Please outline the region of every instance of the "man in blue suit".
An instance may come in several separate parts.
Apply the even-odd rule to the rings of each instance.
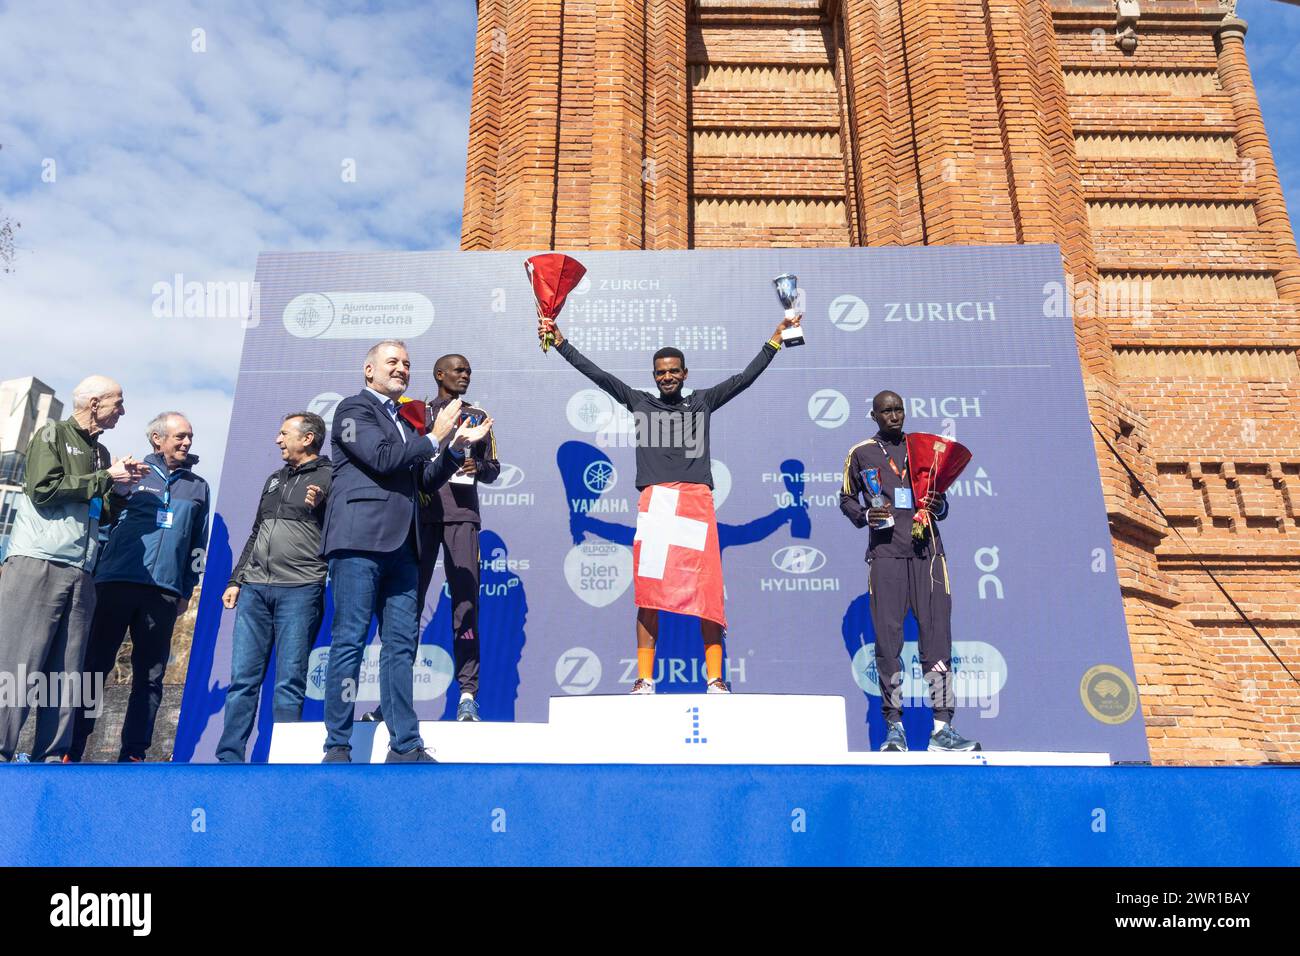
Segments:
[[[450,402],[436,417],[430,435],[424,435],[398,414],[399,400],[409,385],[410,361],[404,342],[387,339],[368,350],[363,368],[366,388],[337,405],[331,431],[333,478],[323,523],[321,553],[327,559],[335,609],[325,691],[326,763],[351,763],[351,734],[363,652],[372,614],[378,618],[382,648],[380,658],[380,704],[391,736],[387,762],[433,762],[420,737],[413,702],[413,667],[418,643],[417,584],[421,549],[439,544],[420,540],[418,516],[419,492],[434,493],[460,465],[464,448],[486,437],[491,419],[473,427],[459,424],[461,402]]]

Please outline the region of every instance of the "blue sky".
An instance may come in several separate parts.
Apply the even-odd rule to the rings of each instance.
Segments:
[[[154,285],[179,273],[189,282],[249,281],[260,249],[444,249],[458,246],[475,18],[473,0],[415,0],[406,3],[194,2],[0,2],[0,206],[21,222],[17,270],[0,278],[0,379],[36,374],[67,398],[77,379],[92,371],[115,375],[126,385],[128,414],[106,442],[114,453],[144,454],[143,425],[161,408],[179,408],[191,415],[206,475],[218,476],[243,334],[237,318],[156,318]],[[1300,122],[1293,107],[1300,88],[1300,8],[1266,0],[1240,0],[1239,13],[1249,22],[1248,51],[1292,215],[1300,211]]]

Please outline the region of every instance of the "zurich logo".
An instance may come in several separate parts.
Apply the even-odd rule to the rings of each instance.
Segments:
[[[815,391],[808,401],[807,409],[810,419],[820,427],[829,429],[839,427],[849,420],[850,414],[850,403],[844,395],[835,389],[826,388]]]
[[[591,693],[601,681],[602,668],[599,656],[592,650],[580,646],[569,649],[560,656],[556,663],[555,674],[557,685],[566,693],[572,695],[585,695]]]
[[[494,484],[494,488],[501,490],[513,488],[523,483],[525,476],[524,472],[519,466],[503,463],[500,466],[500,472],[497,480]]]
[[[336,408],[343,399],[341,393],[327,392],[316,396],[308,403],[307,410],[320,416],[324,422],[327,428],[331,428]]]
[[[869,307],[862,299],[852,295],[840,295],[830,303],[828,314],[831,323],[837,328],[843,331],[857,331],[863,328],[868,323],[870,315]]]
[[[614,487],[617,482],[617,471],[611,464],[605,461],[596,461],[587,466],[583,473],[583,482],[589,492],[600,494]]]
[[[780,549],[773,554],[772,563],[778,569],[789,574],[807,574],[817,571],[826,564],[826,556],[819,550],[810,546],[792,545]]]

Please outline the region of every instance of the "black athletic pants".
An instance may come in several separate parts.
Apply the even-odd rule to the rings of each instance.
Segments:
[[[875,657],[884,718],[892,723],[901,720],[904,680],[900,659],[903,646],[905,615],[911,609],[918,623],[920,653],[929,702],[937,720],[951,721],[955,704],[951,668],[951,598],[945,558],[939,556],[932,558],[875,558],[869,562],[869,604],[875,636]]]
[[[85,657],[85,671],[90,674],[100,674],[105,682],[114,665],[129,627],[132,638],[132,684],[122,731],[120,759],[144,758],[151,744],[156,717],[162,700],[164,676],[169,659],[171,639],[178,612],[176,595],[154,586],[122,582],[109,582],[96,585],[96,607]],[[69,756],[72,761],[80,761],[97,721],[85,711],[77,714]]]
[[[453,643],[457,678],[461,692],[476,695],[479,687],[480,649],[477,618],[479,593],[479,526],[471,522],[450,522],[422,526],[421,533],[426,545],[420,564],[418,591],[419,615],[422,619],[427,592],[432,581],[439,550],[443,556],[445,574],[453,609]]]

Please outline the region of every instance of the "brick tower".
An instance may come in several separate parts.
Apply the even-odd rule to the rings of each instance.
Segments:
[[[1223,598],[1200,564],[1211,568],[1295,672],[1300,668],[1300,262],[1244,53],[1245,24],[1225,0],[480,0],[462,246],[466,249],[670,249],[715,247],[1058,243],[1070,278],[1078,344],[1093,421],[1158,499],[1169,523],[1145,500],[1102,440],[1097,449],[1153,759],[1161,763],[1300,760],[1300,692]]]

